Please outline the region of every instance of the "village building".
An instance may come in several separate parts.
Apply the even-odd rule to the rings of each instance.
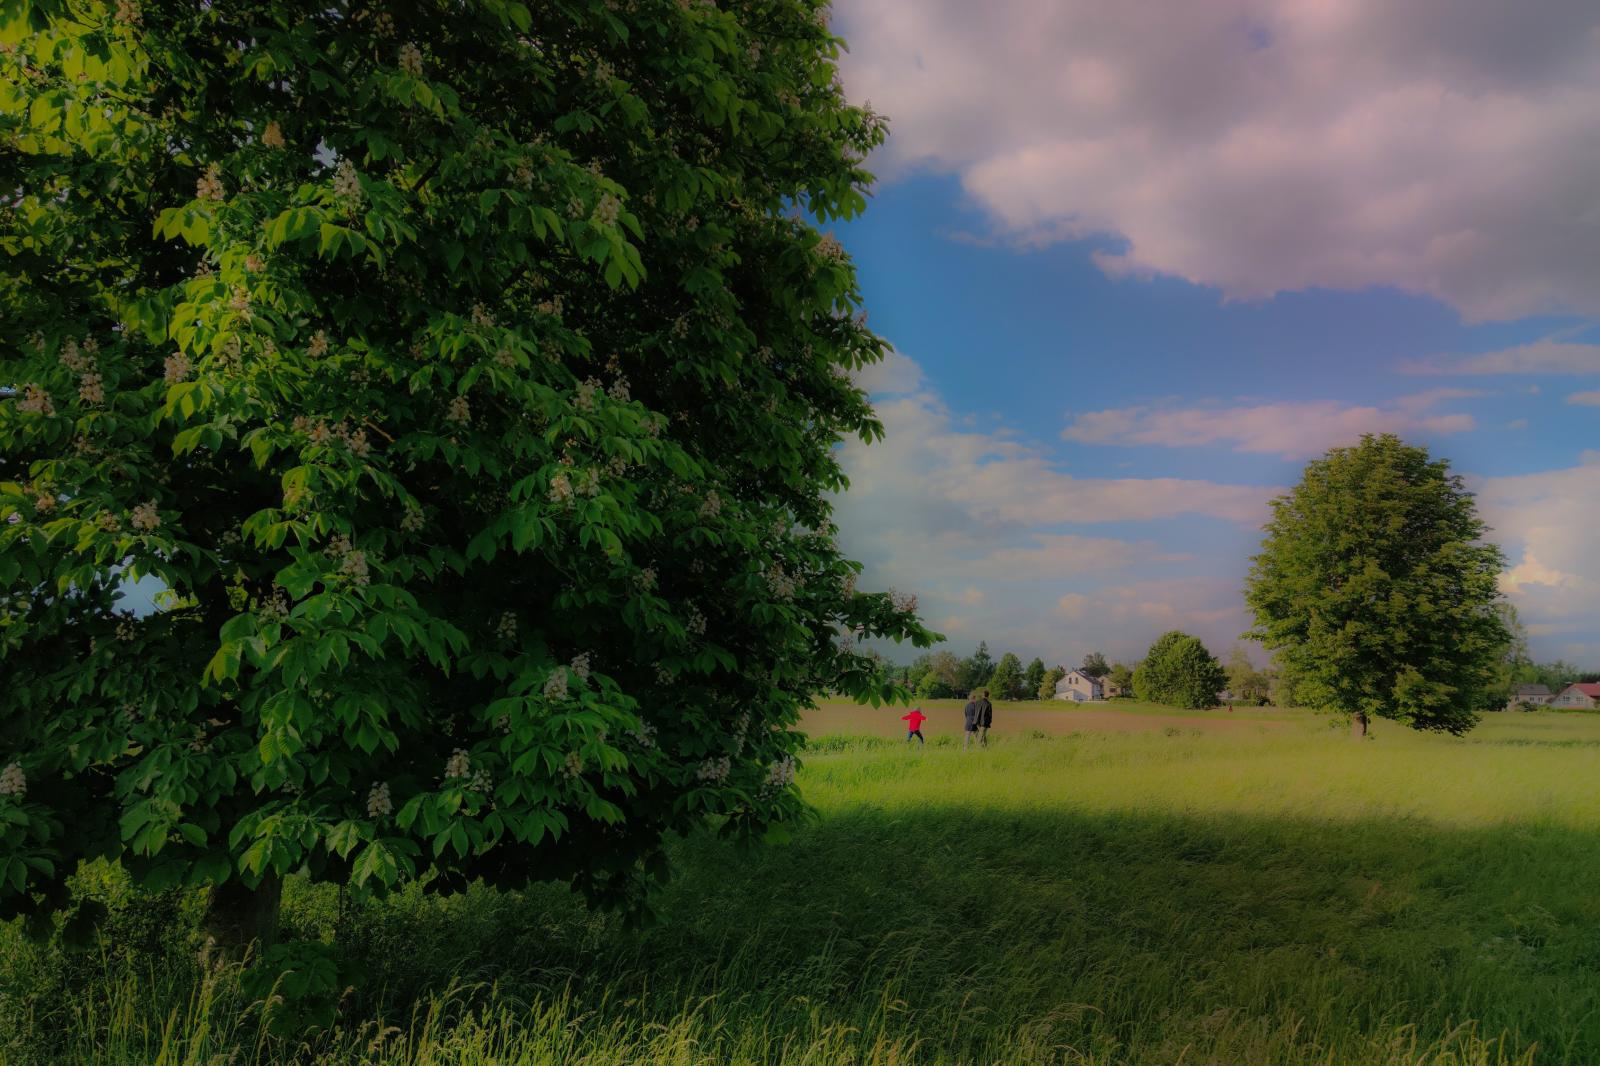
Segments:
[[[1551,703],[1555,695],[1548,687],[1542,684],[1518,684],[1513,687],[1507,702],[1506,709],[1513,710],[1525,704],[1537,706],[1545,706]]]
[[[1549,706],[1565,709],[1595,709],[1600,706],[1600,683],[1573,683],[1561,690],[1550,702]]]
[[[1100,701],[1109,698],[1108,688],[1117,689],[1101,679],[1096,679],[1077,670],[1071,670],[1057,682],[1055,698],[1079,702]]]

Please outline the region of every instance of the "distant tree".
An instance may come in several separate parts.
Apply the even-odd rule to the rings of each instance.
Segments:
[[[981,641],[973,655],[964,661],[959,686],[969,691],[984,686],[990,679],[995,667],[994,662],[989,653],[986,642]]]
[[[1217,694],[1227,682],[1226,674],[1220,664],[1196,637],[1177,631],[1169,631],[1155,642],[1134,677],[1133,682],[1136,695],[1143,700],[1193,709],[1215,706]]]
[[[966,691],[962,686],[963,661],[949,650],[941,650],[931,654],[920,657],[915,665],[921,671],[915,683],[913,690],[920,699],[949,698],[966,695]]]
[[[1003,654],[988,681],[988,687],[993,698],[1007,700],[1015,700],[1023,698],[1023,674],[1020,660],[1015,654],[1008,652]]]
[[[1600,672],[1586,672],[1578,675],[1573,679],[1574,682],[1587,684],[1594,683],[1600,683]]]
[[[1058,665],[1046,670],[1036,690],[1039,699],[1049,699],[1054,697],[1058,683],[1067,673],[1064,667]]]
[[[1023,674],[1023,698],[1040,698],[1038,693],[1046,672],[1042,659],[1036,657],[1028,665]]]
[[[1274,706],[1287,708],[1305,706],[1307,701],[1301,698],[1298,691],[1299,677],[1292,669],[1276,661],[1269,674],[1268,695],[1269,700]]]
[[[1299,484],[1274,502],[1260,554],[1255,555],[1245,594],[1256,619],[1250,637],[1261,641],[1299,680],[1297,691],[1315,707],[1350,715],[1355,734],[1364,736],[1371,717],[1391,718],[1415,728],[1460,734],[1471,728],[1489,699],[1510,635],[1501,613],[1497,582],[1505,561],[1499,547],[1482,539],[1488,530],[1477,515],[1473,497],[1446,463],[1392,435],[1366,435],[1357,446],[1334,449],[1308,465]]]
[[[903,680],[908,690],[913,692],[917,691],[923,679],[931,669],[931,655],[924,654],[915,658],[905,669]]]
[[[1108,675],[1111,668],[1102,653],[1098,651],[1094,651],[1085,656],[1079,668],[1079,672],[1086,676],[1096,679],[1102,678]]]
[[[1109,683],[1118,687],[1123,694],[1131,694],[1133,687],[1134,669],[1124,664],[1119,662],[1111,666],[1107,676]]]
[[[1257,668],[1242,647],[1236,645],[1231,651],[1226,669],[1227,687],[1234,699],[1239,702],[1255,703],[1269,698],[1270,680],[1266,672]]]

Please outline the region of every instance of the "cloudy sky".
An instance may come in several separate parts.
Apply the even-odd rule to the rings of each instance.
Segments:
[[[870,582],[919,594],[925,616],[963,654],[982,637],[995,649],[1072,662],[1090,649],[1132,658],[1165,628],[1186,627],[1224,653],[1248,625],[1240,590],[1269,497],[1295,480],[1305,459],[1369,431],[1399,431],[1467,475],[1510,563],[1502,584],[1530,627],[1536,654],[1600,665],[1600,9],[1589,0],[1206,0],[836,0],[834,26],[851,44],[843,65],[847,91],[890,117],[892,138],[869,164],[881,179],[867,216],[836,229],[859,266],[872,324],[898,351],[868,375],[889,439],[846,452],[853,486],[838,508],[845,546],[866,563]]]

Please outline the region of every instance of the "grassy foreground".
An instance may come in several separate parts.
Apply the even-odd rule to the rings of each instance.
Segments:
[[[744,853],[705,838],[678,847],[682,875],[662,898],[663,925],[635,932],[554,890],[433,898],[414,893],[361,909],[341,908],[337,892],[292,885],[285,921],[293,936],[334,939],[351,980],[334,1031],[298,1049],[302,1059],[336,1063],[565,1064],[862,1063],[1419,1064],[1591,1063],[1600,1041],[1600,716],[1495,715],[1466,740],[1413,736],[1389,726],[1363,744],[1315,723],[1221,733],[1191,730],[1001,737],[989,751],[910,750],[888,739],[820,740],[800,779],[821,817],[787,846]],[[203,985],[191,967],[185,940],[193,899],[124,900],[107,939],[87,955],[31,946],[0,928],[0,1063],[249,1063],[284,1061],[298,1045],[260,1035],[259,1000],[231,977]]]

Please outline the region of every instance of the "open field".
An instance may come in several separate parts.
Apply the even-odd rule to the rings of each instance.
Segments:
[[[1172,727],[1206,732],[1278,727],[1290,723],[1302,723],[1308,718],[1305,712],[1263,708],[1245,708],[1190,711],[1130,700],[1082,703],[1038,701],[996,702],[992,734],[998,736],[1024,736],[1039,733],[1158,731]],[[909,708],[872,707],[844,700],[823,701],[804,716],[801,727],[813,736],[852,735],[904,738],[906,724],[899,719]],[[929,741],[940,735],[960,736],[963,730],[962,710],[966,701],[957,699],[918,700],[916,704],[929,718],[922,730]]]
[[[1001,737],[983,753],[866,737],[819,739],[799,778],[820,816],[787,845],[746,852],[704,835],[676,848],[682,874],[661,897],[662,924],[638,931],[585,910],[561,890],[434,898],[415,893],[341,914],[336,892],[292,885],[285,922],[294,936],[334,938],[352,975],[337,1032],[315,1047],[319,1063],[835,1064],[1006,1063],[1423,1066],[1595,1063],[1600,1042],[1600,715],[1495,714],[1467,739],[1418,736],[1384,723],[1363,743],[1309,715],[1216,732],[1190,714],[1154,730]],[[258,1041],[249,996],[227,978],[202,991],[183,942],[192,899],[120,907],[118,936],[83,957],[25,945],[12,929],[0,931],[0,1063],[280,1062],[294,1045]]]

